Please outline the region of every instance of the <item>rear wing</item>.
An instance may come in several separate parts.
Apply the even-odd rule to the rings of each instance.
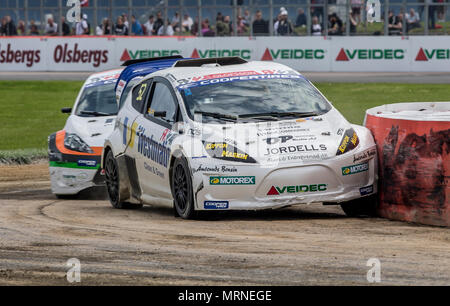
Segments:
[[[173,56],[152,58],[132,60],[127,61],[121,65],[126,67],[121,73],[116,83],[115,90],[117,103],[120,103],[121,97],[124,90],[130,81],[138,77],[143,77],[154,72],[172,67],[176,62],[184,58],[180,55]]]

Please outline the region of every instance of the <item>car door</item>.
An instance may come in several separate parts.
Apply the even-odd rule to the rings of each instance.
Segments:
[[[178,114],[178,105],[175,93],[169,81],[161,77],[155,77],[152,83],[150,92],[143,113],[136,120],[138,127],[138,144],[135,150],[137,152],[136,163],[140,184],[144,194],[154,197],[170,199],[172,195],[170,187],[169,172],[171,149],[169,140],[173,137],[172,127]]]

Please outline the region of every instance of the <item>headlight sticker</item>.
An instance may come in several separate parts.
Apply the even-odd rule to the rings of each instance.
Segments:
[[[346,130],[336,153],[336,155],[340,155],[352,150],[357,147],[359,143],[359,139],[355,131],[351,128],[351,129]]]
[[[231,145],[227,143],[221,142],[216,143],[214,142],[204,142],[204,146],[206,151],[211,157],[224,160],[241,162],[248,163],[255,163],[257,161],[244,152]]]

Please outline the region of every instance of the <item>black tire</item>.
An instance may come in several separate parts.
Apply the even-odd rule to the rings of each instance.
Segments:
[[[377,197],[378,196],[374,195],[372,196],[364,197],[341,204],[342,209],[348,217],[361,217],[365,216],[370,217],[376,217]]]
[[[181,157],[176,159],[173,165],[172,172],[171,185],[172,193],[174,201],[174,212],[180,217],[184,219],[192,219],[196,218],[197,214],[194,207],[194,201],[192,183],[192,177],[191,177],[187,161],[184,157]]]
[[[105,179],[108,197],[112,206],[117,209],[133,209],[140,208],[144,205],[140,204],[131,204],[124,201],[121,196],[120,189],[120,182],[119,178],[120,174],[117,162],[114,157],[112,151],[109,151],[106,157],[105,162]]]

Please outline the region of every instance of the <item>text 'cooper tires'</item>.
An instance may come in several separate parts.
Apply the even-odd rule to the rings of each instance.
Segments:
[[[341,204],[341,207],[347,216],[352,217],[356,217],[365,216],[372,217],[376,216],[377,196],[373,194],[373,196],[364,197]]]
[[[171,187],[174,200],[174,208],[176,212],[181,218],[186,219],[190,219],[194,218],[195,214],[193,194],[192,185],[192,180],[187,162],[185,158],[181,157],[176,159],[173,166],[172,171]]]

